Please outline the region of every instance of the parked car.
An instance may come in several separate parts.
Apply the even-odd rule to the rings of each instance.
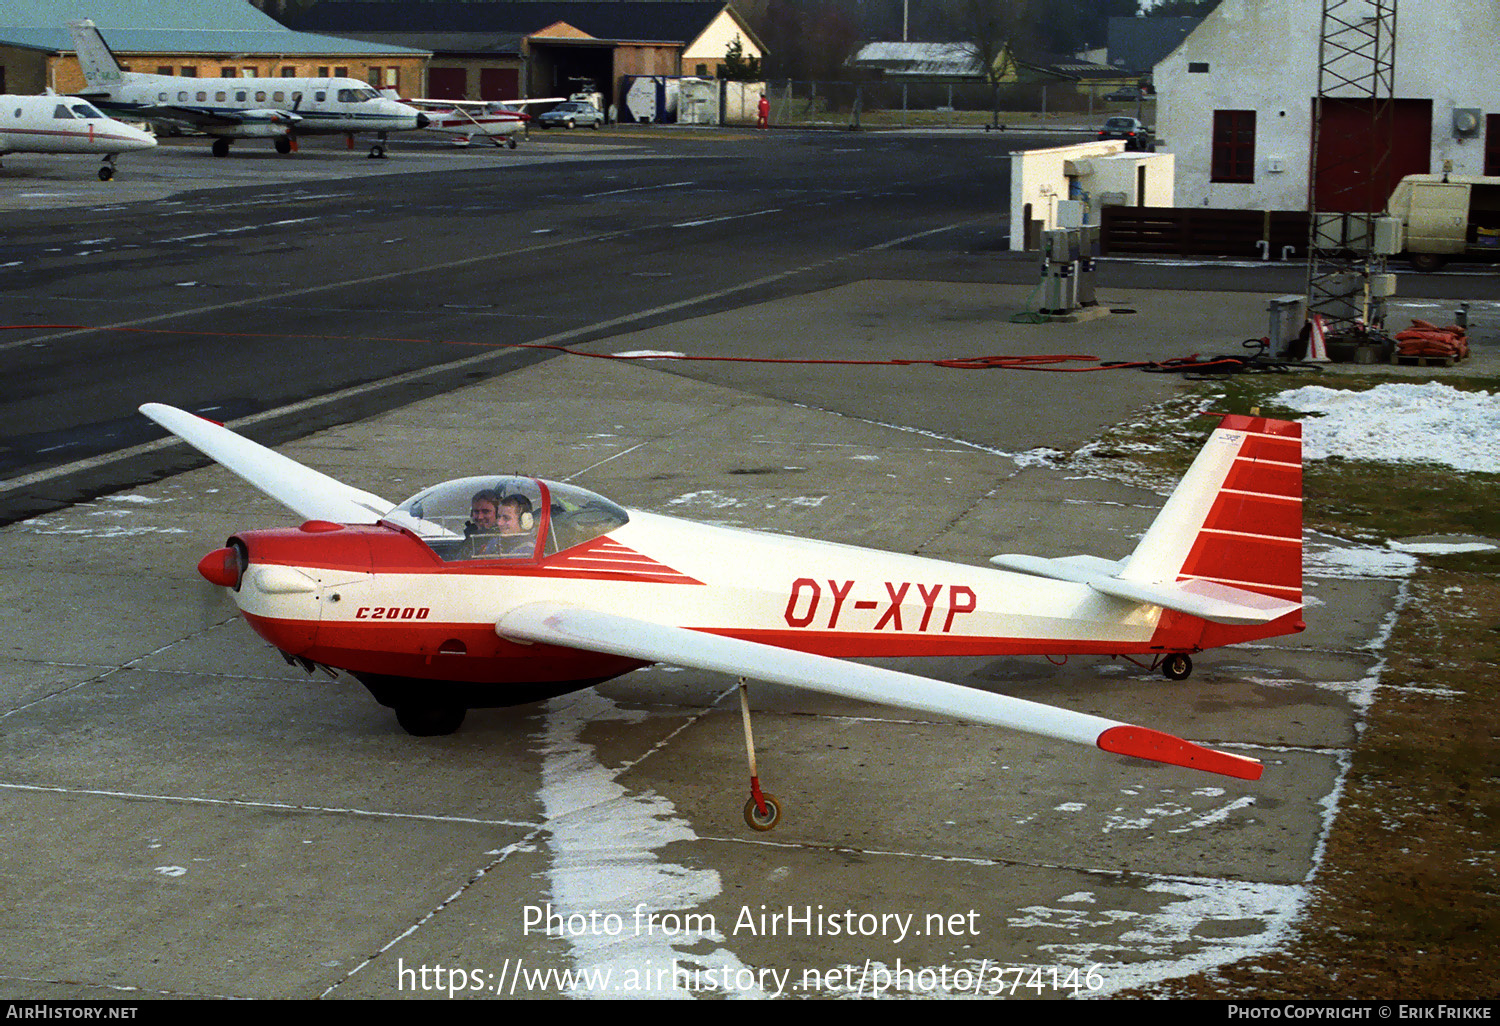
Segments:
[[[597,130],[604,121],[604,114],[591,104],[579,101],[568,101],[559,104],[538,117],[537,121],[541,128],[563,127],[571,129],[579,125],[586,125]]]
[[[1155,151],[1152,130],[1135,117],[1109,117],[1097,135],[1100,140],[1117,139],[1125,140],[1127,150],[1144,151]]]
[[[1154,100],[1155,96],[1139,86],[1123,86],[1105,95],[1106,101],[1123,102],[1133,102],[1139,100]]]

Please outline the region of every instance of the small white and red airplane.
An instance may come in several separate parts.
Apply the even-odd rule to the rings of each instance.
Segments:
[[[1149,661],[1175,680],[1191,672],[1190,652],[1302,631],[1301,425],[1257,416],[1225,415],[1149,530],[1128,558],[994,556],[992,569],[785,536],[711,526],[626,508],[571,484],[501,473],[465,478],[430,487],[399,504],[339,482],[192,413],[148,403],[141,412],[308,520],[300,528],[241,531],[199,562],[200,574],[225,589],[255,631],[293,663],[351,673],[415,735],[447,734],[459,728],[467,708],[518,704],[584,688],[657,661],[739,676],[752,784],[745,820],[756,829],[771,829],[781,807],[759,787],[743,681],[747,677],[1092,745],[1111,752],[1253,780],[1261,777],[1261,762],[1118,721],[849,661],[846,657],[1094,653]]]
[[[526,127],[532,116],[516,108],[539,104],[554,104],[565,101],[563,96],[503,101],[442,100],[418,98],[399,101],[424,112],[428,119],[426,130],[450,135],[455,144],[470,145],[475,136],[488,137],[497,147],[505,145],[514,150],[517,146],[517,137]],[[393,90],[382,90],[382,95],[395,99]]]
[[[79,97],[48,93],[39,95],[0,95],[0,156],[12,153],[91,154],[102,156],[103,162],[97,171],[99,179],[106,182],[114,176],[116,157],[123,152],[154,148],[158,144],[151,134],[108,117]]]

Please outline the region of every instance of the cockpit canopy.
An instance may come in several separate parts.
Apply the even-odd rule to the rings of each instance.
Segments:
[[[528,477],[503,475],[471,477],[451,481],[426,489],[397,506],[385,519],[414,532],[445,561],[477,559],[524,560],[543,558],[592,540],[629,522],[625,510],[599,495],[576,486]]]

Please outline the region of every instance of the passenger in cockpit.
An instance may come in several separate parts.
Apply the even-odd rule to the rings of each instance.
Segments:
[[[496,529],[500,537],[500,553],[504,555],[531,555],[535,546],[535,522],[530,499],[524,495],[514,494],[501,498],[497,511]]]

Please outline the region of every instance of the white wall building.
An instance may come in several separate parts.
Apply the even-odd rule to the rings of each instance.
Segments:
[[[1011,156],[1010,250],[1021,251],[1040,232],[1062,227],[1058,214],[1059,201],[1082,200],[1085,205],[1087,224],[1099,225],[1102,207],[1107,204],[1126,206],[1173,206],[1173,158],[1170,153],[1126,152],[1124,140],[1100,140],[1036,150],[1014,152]]]
[[[1317,92],[1322,5],[1315,0],[1223,0],[1201,25],[1155,68],[1159,146],[1176,154],[1176,200],[1181,206],[1299,211],[1308,207],[1313,99]],[[1495,0],[1410,0],[1400,5],[1395,48],[1395,141],[1389,187],[1405,174],[1443,171],[1447,160],[1456,174],[1500,174],[1500,3]],[[1324,122],[1320,209],[1364,209],[1350,197],[1366,164],[1329,172],[1338,155],[1327,149],[1335,135]],[[1353,105],[1331,116],[1358,118]]]

